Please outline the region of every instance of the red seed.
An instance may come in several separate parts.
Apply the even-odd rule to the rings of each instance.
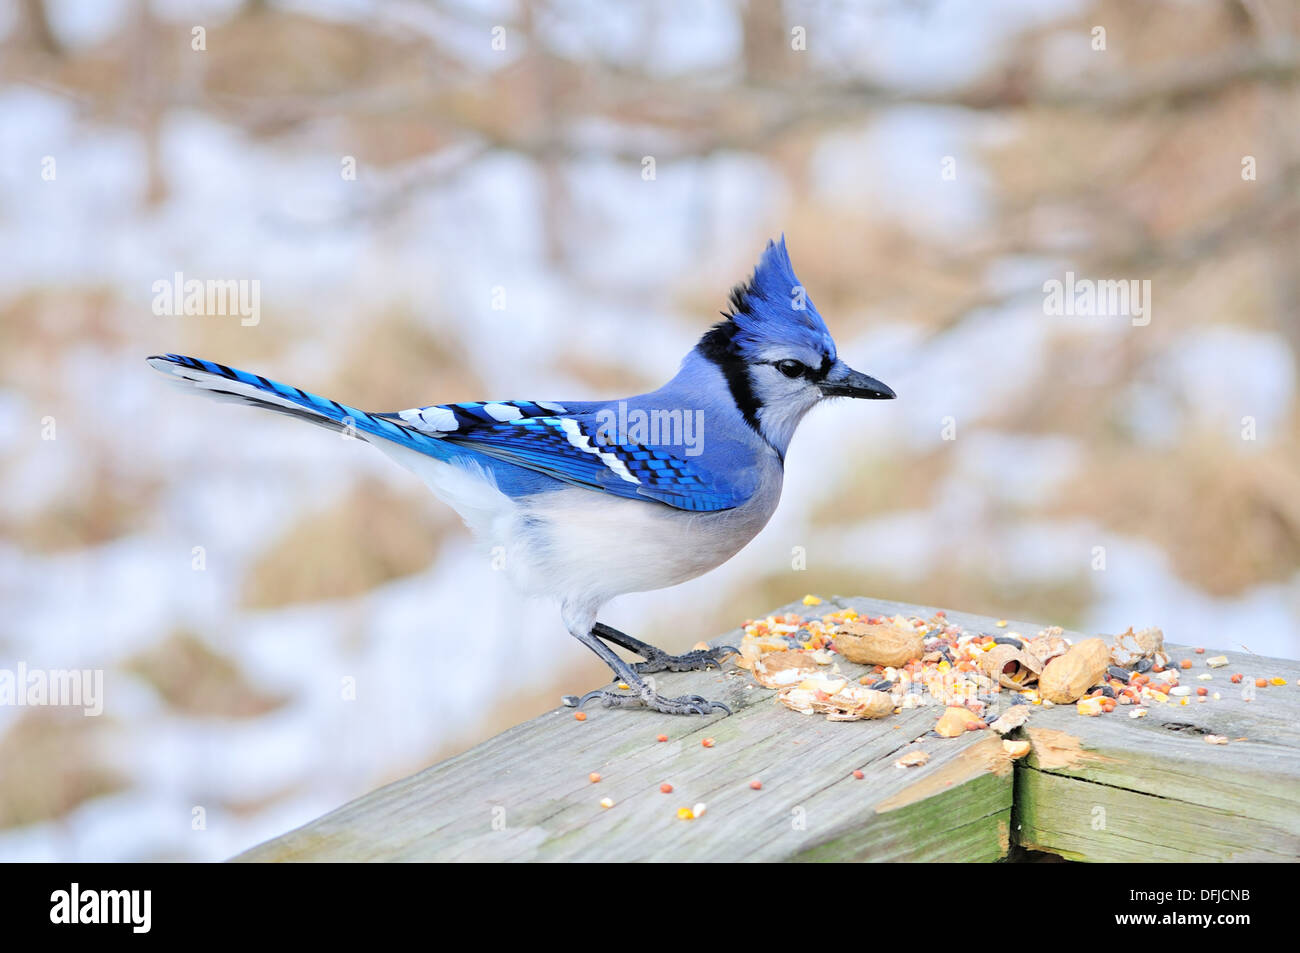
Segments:
[[[754,790],[759,790],[763,787],[759,780],[754,780],[750,782],[750,788]]]
[[[1262,678],[1258,678],[1255,683],[1256,687],[1261,688],[1266,687],[1268,683],[1266,679]]]
[[[1198,687],[1195,693],[1199,696],[1208,696],[1208,689],[1205,687]]]
[[[585,712],[578,712],[574,714],[574,719],[578,721],[584,721],[588,718]]]
[[[1243,675],[1239,673],[1234,674],[1230,677],[1230,681],[1235,684],[1241,683],[1243,679]]]
[[[1205,654],[1205,647],[1196,647],[1194,650],[1195,654]]]
[[[663,734],[658,735],[656,740],[659,742],[665,742],[668,740],[668,736]]]
[[[1192,668],[1193,662],[1189,659],[1184,659],[1179,663],[1181,668],[1185,670]]]
[[[595,772],[589,773],[589,780],[593,783],[598,783],[601,779],[601,775]]]
[[[864,773],[860,770],[855,770],[852,772],[854,779],[864,779]]]
[[[714,746],[715,742],[713,738],[706,738],[701,741],[702,746],[706,748],[710,748]]]
[[[674,787],[669,783],[666,782],[661,784],[659,790],[665,794],[672,793]]]

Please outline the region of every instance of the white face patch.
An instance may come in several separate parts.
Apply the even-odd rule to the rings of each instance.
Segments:
[[[752,391],[760,404],[757,415],[763,434],[768,441],[783,453],[788,446],[799,423],[805,414],[823,398],[817,385],[804,378],[788,378],[774,366],[761,364],[749,367]]]
[[[584,452],[591,453],[599,457],[608,468],[624,480],[638,485],[642,482],[627,469],[626,465],[614,454],[602,451],[591,445],[589,437],[581,432],[576,422],[570,419],[559,418],[559,422],[571,445]]]
[[[517,407],[512,405],[500,403],[486,403],[482,405],[482,410],[496,420],[502,422],[523,418],[523,412]]]
[[[398,417],[420,428],[436,432],[447,432],[457,430],[459,423],[454,413],[448,408],[436,406],[399,411]]]

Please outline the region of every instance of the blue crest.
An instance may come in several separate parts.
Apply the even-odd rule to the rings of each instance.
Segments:
[[[734,288],[730,297],[731,310],[728,316],[733,326],[731,336],[733,344],[742,352],[776,342],[803,345],[834,360],[836,356],[835,344],[821,317],[794,272],[783,235],[779,242],[769,241],[749,281]]]

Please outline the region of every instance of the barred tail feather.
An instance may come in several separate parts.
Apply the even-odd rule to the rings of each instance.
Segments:
[[[513,503],[497,488],[495,477],[477,454],[378,416],[265,378],[216,363],[174,354],[148,357],[149,365],[171,376],[172,382],[218,400],[237,402],[287,414],[340,432],[350,425],[355,436],[369,440],[398,463],[414,472],[442,499],[454,508],[479,538],[500,544],[506,537],[514,511]]]
[[[296,417],[331,430],[342,431],[349,428],[360,438],[380,437],[423,453],[437,454],[437,440],[356,408],[253,374],[213,362],[181,355],[169,354],[151,356],[147,360],[152,367],[170,376],[173,382],[187,389],[194,389],[214,399],[245,404]]]

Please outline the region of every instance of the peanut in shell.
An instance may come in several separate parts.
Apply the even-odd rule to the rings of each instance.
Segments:
[[[846,623],[835,630],[833,638],[836,650],[853,663],[900,667],[924,654],[924,639],[917,630],[888,623],[873,624],[856,621]]]
[[[1048,661],[1039,678],[1039,691],[1043,699],[1058,704],[1072,703],[1085,695],[1088,690],[1103,680],[1110,662],[1110,648],[1102,638],[1091,638],[1073,645],[1065,654]]]

